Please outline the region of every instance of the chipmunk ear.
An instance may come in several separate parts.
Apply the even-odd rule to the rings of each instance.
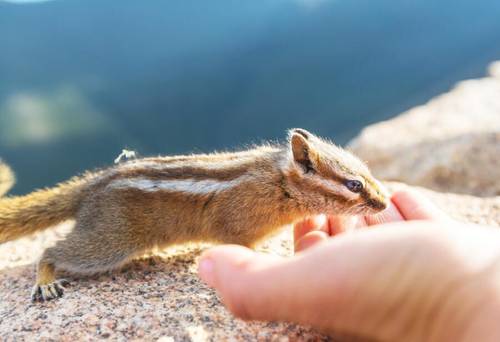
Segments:
[[[294,135],[295,134],[301,135],[304,139],[309,140],[313,135],[313,134],[304,129],[299,128],[295,128],[290,130],[290,136]]]
[[[300,165],[304,168],[306,173],[310,171],[314,171],[312,160],[313,155],[315,154],[310,141],[312,134],[305,130],[301,129],[292,129],[289,134],[290,138],[290,146],[294,160],[294,161]]]

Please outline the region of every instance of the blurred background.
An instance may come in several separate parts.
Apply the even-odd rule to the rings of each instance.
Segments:
[[[96,0],[0,1],[0,156],[16,170],[18,181],[13,193],[25,193],[37,187],[49,186],[85,170],[111,164],[122,148],[135,149],[142,155],[200,152],[241,147],[267,139],[284,139],[287,127],[303,127],[343,144],[368,124],[389,118],[447,90],[459,80],[483,76],[489,62],[500,58],[500,0],[428,0],[216,0],[212,1],[176,0]]]

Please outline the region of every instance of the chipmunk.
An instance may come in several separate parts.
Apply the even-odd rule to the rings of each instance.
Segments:
[[[110,168],[84,174],[49,189],[39,190],[25,196],[9,197],[0,200],[0,244],[47,228],[69,219],[75,219],[74,229],[63,239],[45,250],[37,265],[37,279],[31,295],[33,301],[44,301],[62,296],[65,284],[54,276],[57,269],[79,274],[91,274],[114,269],[156,247],[163,248],[170,245],[191,242],[233,243],[251,247],[277,229],[307,216],[324,213],[339,215],[371,214],[385,209],[388,203],[388,196],[380,183],[371,174],[363,162],[345,150],[302,129],[291,129],[287,143],[282,145],[265,145],[241,152],[146,158],[125,161]]]

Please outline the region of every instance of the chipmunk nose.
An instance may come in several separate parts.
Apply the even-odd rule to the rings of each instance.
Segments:
[[[387,201],[385,201],[377,199],[371,198],[373,199],[368,200],[368,202],[367,204],[374,209],[382,211],[380,210],[382,210],[386,209],[388,205]]]

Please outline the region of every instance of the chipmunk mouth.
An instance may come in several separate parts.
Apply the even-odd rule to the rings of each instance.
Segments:
[[[371,205],[366,202],[365,203],[359,204],[355,206],[350,209],[348,214],[351,215],[372,215],[377,213],[381,211],[383,209],[376,209]]]
[[[387,201],[383,201],[376,199],[371,199],[366,202],[365,208],[367,209],[369,215],[377,214],[378,213],[384,210],[388,207],[388,203]]]
[[[381,211],[386,209],[388,205],[389,204],[385,201],[383,201],[376,199],[371,199],[367,201],[367,206],[377,211]]]

